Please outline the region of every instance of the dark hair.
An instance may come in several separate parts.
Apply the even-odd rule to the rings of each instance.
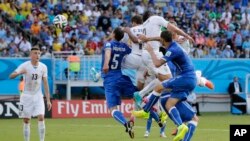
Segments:
[[[151,12],[149,11],[145,11],[143,15],[143,22],[144,22],[151,16]]]
[[[142,17],[140,15],[136,15],[131,18],[131,22],[133,22],[137,24],[142,24],[143,22]]]
[[[118,28],[115,28],[113,32],[114,36],[114,38],[118,41],[120,41],[124,36],[124,32],[120,27],[116,27]]]
[[[169,31],[162,31],[160,36],[164,41],[168,42],[172,42],[172,33]]]

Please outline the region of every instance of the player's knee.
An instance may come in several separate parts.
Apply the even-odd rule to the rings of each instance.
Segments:
[[[160,81],[162,81],[170,79],[172,76],[171,74],[165,74],[167,75],[159,74],[157,76]]]
[[[197,115],[196,115],[191,119],[194,121],[198,123],[199,121],[199,119]]]
[[[163,84],[158,83],[160,84],[157,84],[154,90],[155,91],[159,93],[161,93],[164,88],[162,85]]]
[[[44,115],[39,115],[38,117],[38,121],[44,121]]]
[[[31,119],[25,118],[23,120],[24,123],[28,124],[30,120]]]

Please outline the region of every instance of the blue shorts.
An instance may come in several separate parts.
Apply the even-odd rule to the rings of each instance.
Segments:
[[[175,105],[175,106],[179,112],[180,114],[180,116],[183,122],[187,122],[192,120],[192,119],[195,115],[196,113],[195,112],[189,103],[185,101],[181,101],[179,102]],[[164,109],[167,114],[168,112],[165,105],[166,105],[166,103],[169,97],[165,96],[163,97],[161,97],[160,101],[163,109]]]
[[[138,90],[137,89],[133,84],[129,77],[124,75],[123,75],[119,77],[107,78],[104,79],[104,87],[105,95],[107,103],[108,108],[113,108],[111,107],[117,106],[121,104],[121,97],[132,98],[133,98],[133,93]]]
[[[167,89],[170,89],[171,91],[171,96],[172,98],[176,98],[182,100],[186,100],[186,99],[189,94],[189,92],[193,91],[195,87],[197,82],[196,77],[187,77],[179,75],[179,76],[172,78],[168,80],[162,82],[163,87]]]

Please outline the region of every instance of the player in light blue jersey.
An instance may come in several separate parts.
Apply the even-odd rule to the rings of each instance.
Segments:
[[[178,132],[174,139],[174,141],[178,141],[183,139],[185,135],[188,131],[188,127],[184,124],[183,123],[182,119],[181,119],[179,111],[176,109],[175,105],[180,101],[186,100],[187,97],[190,91],[191,92],[195,87],[197,82],[196,77],[196,75],[194,71],[194,67],[191,60],[186,53],[182,50],[180,45],[172,40],[172,33],[169,31],[163,31],[161,34],[161,41],[163,45],[166,49],[166,53],[164,57],[160,59],[158,59],[153,50],[151,46],[148,44],[146,48],[152,58],[154,65],[157,67],[164,65],[166,65],[166,62],[171,61],[176,67],[179,73],[177,77],[171,78],[160,83],[158,83],[154,90],[151,94],[152,94],[149,100],[149,101],[143,109],[147,113],[158,100],[163,90],[166,90],[171,92],[170,96],[166,103],[166,109],[168,112],[170,118],[178,127]],[[140,113],[140,111],[136,112]]]
[[[131,52],[131,49],[127,46],[128,45],[119,41],[124,37],[124,33],[121,28],[117,27],[119,28],[114,29],[113,33],[111,38],[114,39],[111,41],[106,43],[102,51],[102,77],[104,80],[103,85],[104,85],[106,101],[107,101],[107,105],[111,113],[112,117],[120,123],[125,126],[126,130],[131,138],[134,138],[133,123],[134,122],[128,121],[127,121],[123,114],[118,109],[118,107],[121,103],[121,96],[125,96],[131,98],[132,100],[133,96],[133,93],[137,90],[128,76],[123,75],[121,69],[121,64],[124,57],[125,56]]]

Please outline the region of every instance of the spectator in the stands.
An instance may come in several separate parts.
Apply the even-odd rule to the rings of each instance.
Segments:
[[[20,50],[24,55],[25,56],[27,57],[28,56],[31,49],[31,43],[29,41],[28,42],[26,38],[23,38],[23,39],[20,44],[19,47]]]
[[[230,45],[226,45],[226,46],[222,53],[223,58],[233,58],[234,56],[233,50],[232,50]]]
[[[236,33],[234,34],[232,39],[233,43],[236,48],[234,49],[238,49],[242,50],[243,37],[240,31],[240,29],[236,29]]]
[[[23,20],[25,20],[25,16],[20,13],[20,10],[17,10],[17,12],[14,18],[14,20],[18,23],[22,23]]]
[[[218,46],[217,45],[217,44],[214,38],[213,34],[209,34],[209,36],[206,40],[206,46],[209,48]]]
[[[42,46],[41,49],[41,58],[51,58],[51,53],[49,52],[49,48],[46,46]]]
[[[6,42],[3,38],[0,38],[0,51],[2,51],[7,48],[8,44]]]
[[[37,19],[35,19],[33,24],[31,26],[30,30],[33,35],[38,36],[39,36],[41,30],[41,26],[38,24],[39,20]]]
[[[62,48],[62,44],[59,42],[57,36],[54,40],[53,45],[53,51],[59,52],[59,50],[60,52]]]
[[[106,32],[108,31],[109,27],[111,27],[111,23],[109,15],[110,14],[106,11],[104,11],[102,15],[99,17],[97,25],[97,28],[102,27],[103,31]]]
[[[243,43],[242,47],[245,52],[246,56],[246,58],[249,58],[250,50],[250,34],[249,37],[248,35]]]

